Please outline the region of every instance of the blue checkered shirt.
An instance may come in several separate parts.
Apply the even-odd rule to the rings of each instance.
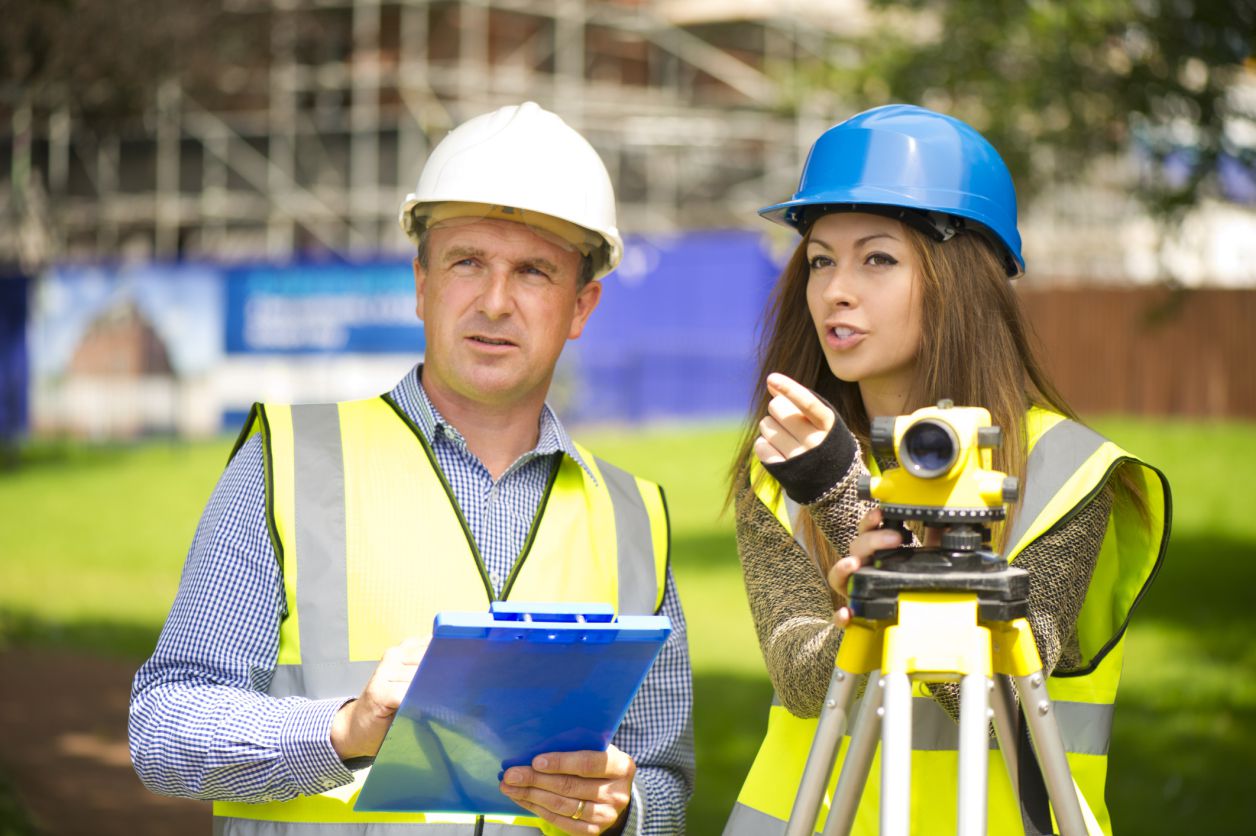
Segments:
[[[353,781],[353,773],[339,760],[330,742],[331,719],[347,699],[270,698],[266,693],[277,662],[280,621],[284,613],[283,578],[267,529],[263,453],[259,435],[242,445],[222,475],[201,518],[184,567],[177,595],[152,657],[138,671],[132,690],[129,731],[132,760],[143,783],[153,792],[212,800],[271,801],[318,793]],[[551,472],[563,454],[589,469],[549,406],[542,410],[537,448],[518,458],[496,482],[459,433],[439,415],[420,384],[418,366],[392,390],[391,397],[426,437],[466,519],[498,593],[522,549]],[[692,688],[684,617],[669,568],[662,610],[675,627],[612,741],[638,764],[626,833],[654,835],[684,832],[684,809],[693,787]]]

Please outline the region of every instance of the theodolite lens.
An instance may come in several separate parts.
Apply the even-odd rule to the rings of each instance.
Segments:
[[[899,453],[902,464],[920,478],[933,478],[944,474],[953,466],[959,453],[959,444],[954,432],[947,424],[925,418],[915,423],[904,432],[900,441]]]

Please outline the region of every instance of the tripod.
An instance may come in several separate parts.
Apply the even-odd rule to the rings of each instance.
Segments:
[[[873,564],[852,575],[850,605],[855,617],[845,631],[785,836],[811,836],[848,721],[848,713],[859,675],[870,675],[823,831],[824,836],[849,833],[879,738],[882,750],[880,825],[881,836],[907,836],[911,824],[912,682],[960,682],[958,832],[962,836],[986,833],[988,718],[992,707],[994,727],[1014,791],[1019,795],[1014,696],[1009,682],[1015,682],[1044,782],[1063,835],[1085,836],[1087,829],[1028,620],[1028,575],[984,547],[990,532],[984,524],[961,523],[944,532],[941,547],[903,547],[874,553]],[[956,520],[926,517],[926,525],[940,527]],[[907,516],[886,505],[886,519],[901,520]],[[923,518],[918,507],[909,516]]]

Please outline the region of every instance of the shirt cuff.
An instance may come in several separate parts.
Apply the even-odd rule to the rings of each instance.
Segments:
[[[348,701],[343,699],[302,701],[286,718],[280,731],[280,754],[287,767],[294,788],[303,795],[315,795],[349,783],[354,780],[353,774],[341,760],[331,743],[330,732],[333,720],[338,710]]]
[[[631,797],[627,819],[620,836],[640,836],[642,825],[644,820],[643,797],[634,781],[631,787]]]
[[[763,465],[768,473],[777,480],[790,498],[802,505],[807,505],[816,501],[844,478],[853,464],[858,448],[856,440],[844,423],[838,418],[829,432],[820,444],[792,458],[779,462]]]

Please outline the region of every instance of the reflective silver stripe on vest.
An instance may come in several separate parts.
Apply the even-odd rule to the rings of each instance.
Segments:
[[[1107,755],[1115,707],[1111,704],[1052,700],[1066,752],[1076,754]],[[927,697],[912,697],[912,749],[918,751],[954,751],[958,749],[958,725],[935,700]],[[852,704],[848,716],[858,716],[861,698]],[[772,706],[784,707],[775,693]],[[990,749],[997,748],[995,740],[991,738]]]
[[[1070,753],[1107,756],[1115,709],[1113,704],[1075,702],[1052,700],[1066,752]]]
[[[738,802],[735,806],[723,830],[722,836],[778,836],[785,833],[788,823]]]
[[[783,495],[784,503],[787,516],[790,522],[793,538],[802,549],[806,553],[815,561],[816,555],[812,554],[811,549],[802,537],[799,525],[799,519],[802,509],[801,505],[787,496]]]
[[[326,699],[360,694],[377,665],[377,661],[346,661],[337,662],[305,663],[298,665],[278,665],[267,693],[274,697],[304,696],[314,699]]]
[[[349,658],[344,477],[343,457],[338,409],[335,404],[292,406],[295,536],[298,565],[296,595],[303,671],[289,665],[277,670],[268,693],[276,696],[299,695],[320,699],[359,693],[366,681],[344,667]]]
[[[1053,426],[1038,439],[1027,460],[1023,497],[1010,533],[1005,540],[1009,548],[1014,547],[1063,486],[1106,441],[1104,437],[1081,424],[1065,419]]]
[[[474,824],[425,823],[322,823],[268,821],[221,817],[214,817],[213,836],[292,836],[297,833],[312,836],[395,836],[400,833],[414,833],[423,836],[471,836],[477,832],[489,836],[542,836],[543,831],[536,827],[487,822],[481,831],[477,831]]]
[[[631,474],[597,457],[597,465],[606,483],[613,505],[616,528],[619,597],[617,610],[622,614],[654,614],[658,589],[655,566],[652,534],[649,515],[634,478]]]

